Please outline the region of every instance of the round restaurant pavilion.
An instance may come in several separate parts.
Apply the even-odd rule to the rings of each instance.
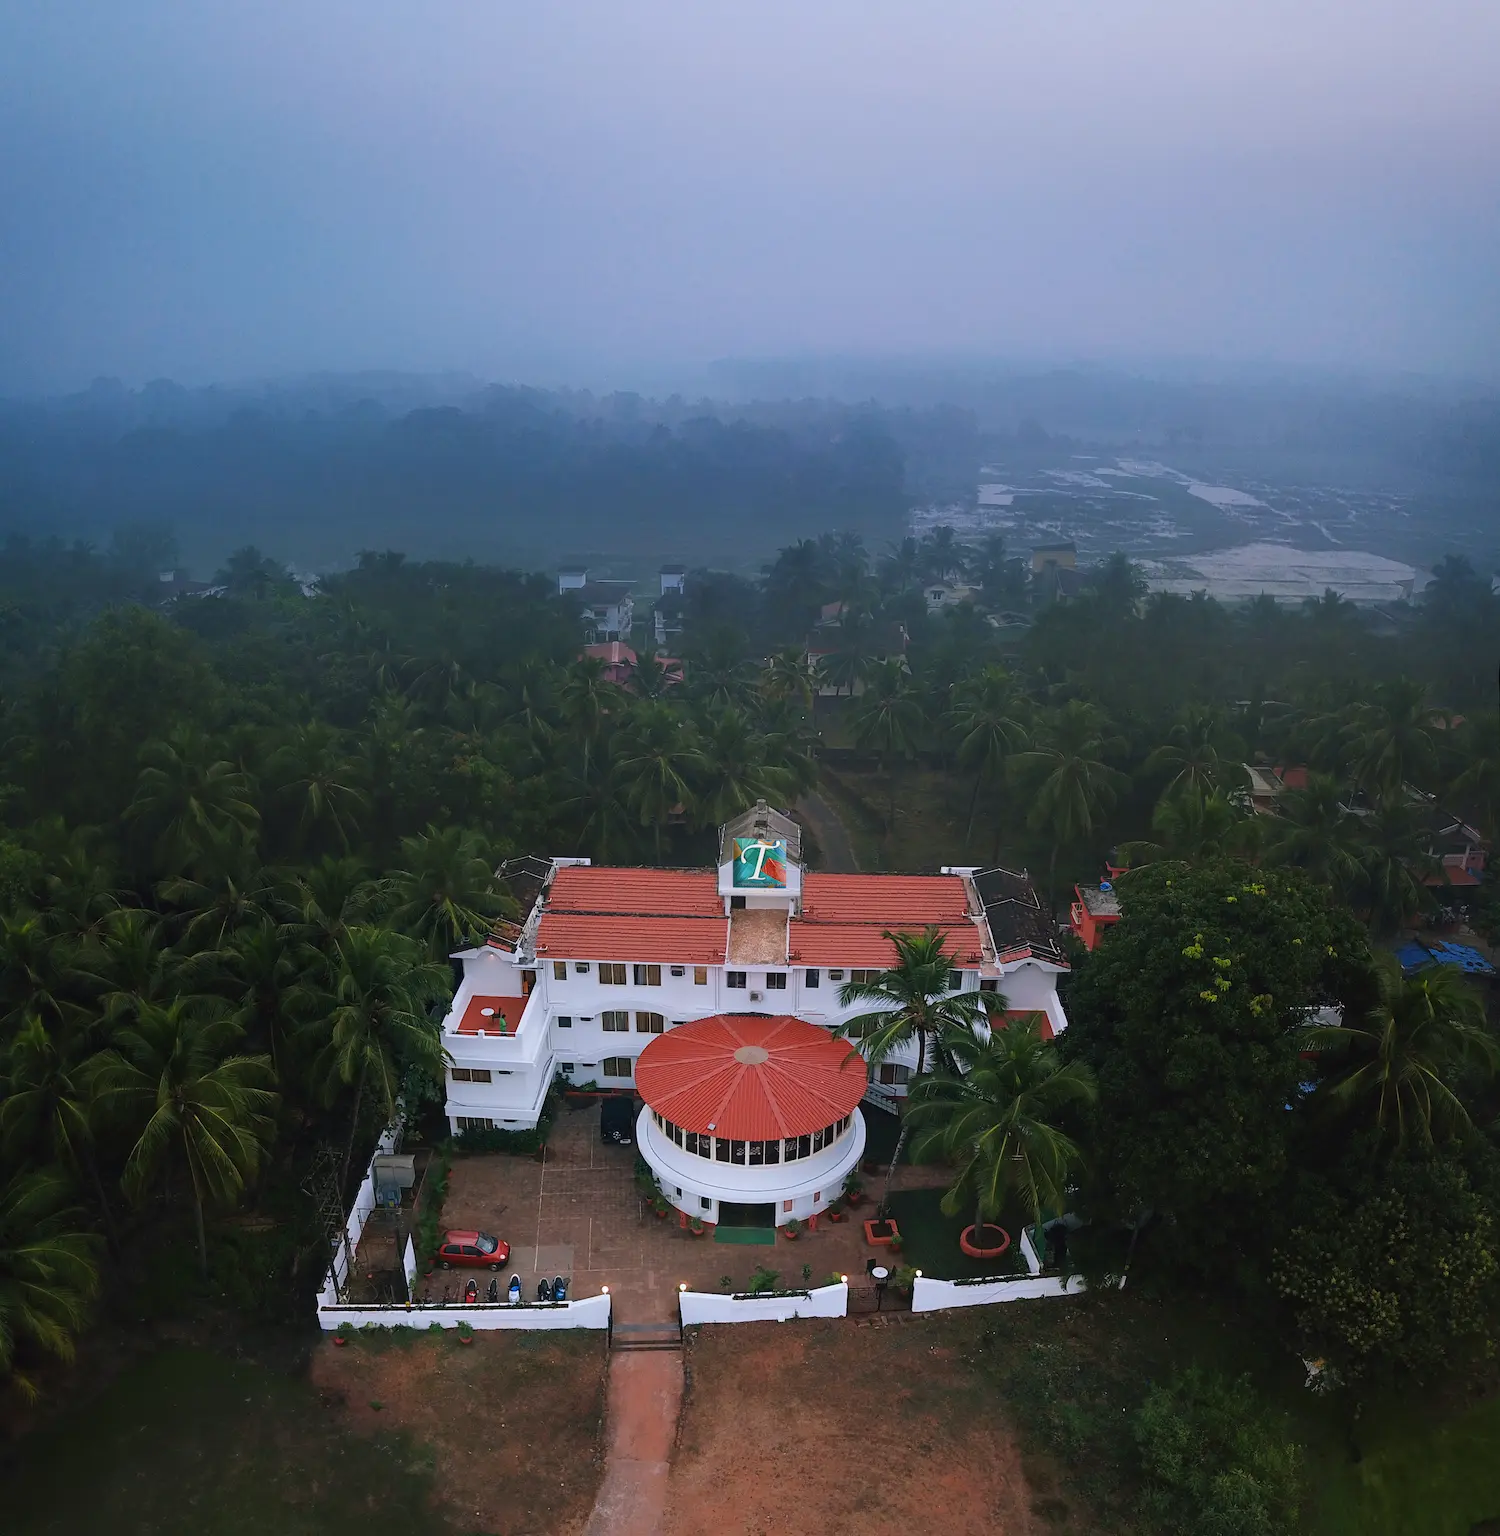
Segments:
[[[637,1145],[673,1206],[708,1223],[770,1228],[813,1216],[841,1193],[846,1177],[857,1167],[865,1146],[865,1125],[858,1107],[866,1089],[866,1062],[849,1042],[832,1036],[828,1030],[789,1016],[719,1014],[681,1025],[651,1040],[636,1061],[635,1082],[644,1105],[637,1122]]]

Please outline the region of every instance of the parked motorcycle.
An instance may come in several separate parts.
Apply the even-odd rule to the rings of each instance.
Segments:
[[[488,1284],[486,1300],[492,1304],[499,1302],[499,1285],[497,1277],[492,1276]]]
[[[567,1299],[568,1282],[566,1278],[559,1275],[553,1278],[551,1289],[551,1301],[556,1302],[565,1302]]]
[[[507,1296],[508,1301],[512,1304],[518,1304],[522,1301],[523,1291],[519,1274],[513,1273],[509,1282]]]

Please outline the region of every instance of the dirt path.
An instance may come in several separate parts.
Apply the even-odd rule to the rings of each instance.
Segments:
[[[800,798],[796,806],[797,813],[811,828],[823,854],[825,871],[831,873],[857,873],[859,867],[847,832],[837,813],[824,798],[815,793],[809,793]]]
[[[611,1356],[607,1398],[605,1471],[594,1508],[582,1536],[656,1536],[663,1526],[668,1475],[683,1391],[683,1355],[678,1351],[654,1350],[617,1352]]]

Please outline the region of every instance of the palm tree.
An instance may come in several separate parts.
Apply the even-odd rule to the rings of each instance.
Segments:
[[[73,997],[78,981],[76,958],[79,946],[73,941],[54,934],[40,915],[23,909],[12,915],[0,915],[0,1024],[7,1032],[31,1016],[38,1016],[51,1028],[76,1019],[79,1007]]]
[[[1360,819],[1346,808],[1338,782],[1323,774],[1310,774],[1306,788],[1282,795],[1278,808],[1281,817],[1271,835],[1267,852],[1268,862],[1295,865],[1307,871],[1317,883],[1330,889],[1342,900],[1347,900],[1357,887],[1365,851]]]
[[[1166,770],[1171,776],[1165,787],[1167,792],[1190,786],[1204,795],[1241,781],[1242,773],[1239,765],[1243,750],[1228,735],[1220,712],[1214,708],[1190,707],[1168,731],[1168,740],[1149,755],[1142,770],[1147,776]]]
[[[164,741],[152,741],[141,750],[142,763],[136,794],[126,814],[156,829],[156,853],[164,865],[176,869],[194,866],[212,849],[253,835],[261,819],[253,801],[254,787],[250,777],[229,761],[215,756],[215,746],[200,734],[179,728]]]
[[[1060,846],[1078,846],[1093,835],[1101,817],[1130,782],[1126,775],[1108,765],[1104,759],[1124,749],[1124,742],[1112,735],[1108,720],[1095,704],[1075,699],[1048,714],[1039,733],[1038,746],[1014,757],[1015,769],[1037,782],[1029,824],[1047,831],[1053,840],[1049,868],[1049,901],[1055,899],[1055,867]]]
[[[316,952],[329,954],[350,925],[369,919],[379,902],[380,888],[359,859],[325,857],[318,863],[300,871],[293,884],[284,891],[280,904],[291,911],[290,929]]]
[[[390,919],[395,926],[421,939],[434,960],[480,940],[488,931],[493,919],[505,912],[505,898],[495,889],[491,863],[483,854],[479,835],[456,827],[441,829],[430,824],[425,834],[402,839],[401,854],[405,866],[389,877],[395,904]]]
[[[189,947],[219,948],[243,925],[259,921],[265,915],[273,895],[272,878],[254,856],[253,851],[241,845],[230,845],[215,849],[209,857],[201,862],[196,874],[172,876],[158,883],[157,892],[162,902],[177,909],[172,920],[180,925],[180,939]]]
[[[440,1079],[445,1056],[438,1025],[428,1017],[428,1007],[451,996],[451,980],[447,966],[426,958],[420,945],[405,935],[366,925],[348,928],[335,949],[331,997],[325,1018],[314,1028],[326,1036],[312,1069],[322,1083],[325,1099],[331,1103],[340,1088],[354,1088],[349,1134],[343,1161],[343,1180],[347,1175],[367,1095],[372,1096],[386,1121],[394,1115],[402,1073],[411,1069]]]
[[[614,741],[615,764],[619,772],[622,796],[635,812],[640,825],[652,827],[658,863],[662,856],[662,832],[670,817],[685,810],[691,800],[691,782],[702,770],[703,760],[692,725],[663,704],[647,702],[636,707]]]
[[[952,726],[959,737],[957,753],[959,765],[974,772],[975,778],[968,809],[965,834],[966,842],[972,833],[977,800],[983,785],[999,781],[1011,754],[1027,744],[1027,710],[1008,671],[994,663],[958,685],[953,694]]]
[[[26,1021],[7,1047],[0,1077],[0,1149],[9,1165],[18,1166],[39,1151],[60,1168],[89,1179],[108,1234],[114,1239],[113,1216],[94,1155],[96,1105],[88,1080],[91,1069],[85,1033],[74,1029],[54,1034],[35,1016]]]
[[[765,741],[753,730],[749,718],[740,710],[724,707],[711,712],[700,734],[702,760],[701,791],[694,797],[700,824],[717,827],[761,799],[785,803],[796,792],[793,775],[766,762]]]
[[[583,657],[568,667],[558,694],[559,711],[571,737],[582,744],[584,778],[589,774],[594,750],[607,716],[623,712],[628,698],[622,687],[606,678],[604,664],[596,658]]]
[[[1175,792],[1164,792],[1154,808],[1152,824],[1159,841],[1129,841],[1119,846],[1123,861],[1136,868],[1158,860],[1198,864],[1230,852],[1242,854],[1253,851],[1253,842],[1260,829],[1254,818],[1245,816],[1221,791],[1204,792],[1196,786],[1190,785]]]
[[[0,1188],[0,1369],[29,1401],[39,1393],[33,1376],[18,1366],[18,1353],[35,1352],[66,1361],[73,1359],[74,1335],[82,1328],[99,1285],[96,1264],[98,1237],[83,1230],[79,1213],[67,1207],[67,1182],[54,1171],[17,1169]]]
[[[1379,1000],[1362,1025],[1315,1026],[1304,1032],[1308,1049],[1327,1056],[1336,1068],[1322,1091],[1332,1105],[1347,1111],[1366,1106],[1380,1134],[1400,1147],[1414,1141],[1430,1147],[1437,1136],[1466,1136],[1472,1128],[1467,1110],[1449,1083],[1458,1070],[1474,1065],[1491,1075],[1500,1059],[1500,1049],[1486,1027],[1482,1000],[1455,969],[1434,965],[1407,980],[1393,954],[1376,954]]]
[[[231,995],[235,1021],[254,1043],[265,1042],[276,1077],[284,1085],[286,1044],[293,1032],[298,1014],[310,1003],[308,980],[297,964],[282,929],[268,919],[239,930],[225,948],[209,957],[221,972],[222,985]]]
[[[141,1003],[134,1026],[116,1034],[116,1048],[101,1056],[95,1077],[101,1102],[138,1134],[125,1163],[122,1183],[133,1200],[142,1199],[165,1164],[181,1162],[189,1175],[201,1271],[208,1274],[204,1202],[231,1203],[244,1191],[274,1133],[277,1099],[269,1057],[230,1053],[243,1031],[216,1000],[179,999],[163,1004]]]
[[[1098,1092],[1087,1065],[1061,1061],[1052,1042],[1042,1039],[1035,1017],[1016,1019],[984,1036],[959,1034],[950,1044],[955,1067],[941,1069],[913,1086],[907,1117],[923,1129],[913,1148],[916,1157],[937,1151],[957,1167],[957,1176],[941,1203],[949,1216],[972,1204],[976,1243],[985,1224],[996,1222],[1014,1197],[1021,1196],[1038,1226],[1047,1211],[1061,1215],[1066,1209],[1068,1180],[1082,1158],[1077,1144],[1056,1124],[1060,1115],[1072,1106],[1092,1103]]]
[[[1403,678],[1376,685],[1372,702],[1356,709],[1351,728],[1355,775],[1361,785],[1376,799],[1389,800],[1400,794],[1407,781],[1430,783],[1436,768],[1437,754],[1434,734],[1440,714],[1427,703],[1426,686]]]
[[[1361,820],[1360,832],[1363,845],[1360,855],[1359,905],[1365,908],[1372,933],[1382,936],[1393,934],[1419,911],[1435,904],[1424,877],[1437,874],[1441,863],[1430,853],[1427,821],[1412,805],[1389,801]]]
[[[1466,721],[1458,730],[1455,743],[1464,765],[1453,781],[1453,790],[1465,807],[1470,808],[1484,830],[1493,836],[1500,827],[1500,713],[1488,711]]]
[[[705,643],[689,656],[687,668],[688,683],[695,700],[715,708],[746,706],[754,696],[756,676],[755,666],[745,655],[745,638],[741,632],[728,625],[719,624],[710,632]]]
[[[895,756],[910,758],[918,745],[924,721],[921,702],[903,659],[892,658],[874,665],[869,672],[866,690],[854,706],[852,724],[855,743],[861,750],[874,752],[888,781],[887,830],[893,824],[895,785],[890,770],[890,759]]]
[[[272,757],[270,767],[278,793],[296,809],[299,842],[305,847],[325,840],[348,852],[351,833],[368,807],[368,800],[355,783],[355,766],[342,749],[342,734],[324,722],[316,721],[295,728],[290,737]]]
[[[977,1029],[991,1012],[1004,1013],[1005,1001],[999,993],[960,992],[949,989],[955,963],[937,926],[930,926],[920,933],[885,932],[896,953],[895,963],[864,981],[851,981],[840,986],[840,1006],[875,1005],[843,1021],[835,1033],[857,1042],[872,1071],[896,1052],[917,1044],[916,1080],[925,1072],[929,1051],[947,1049],[950,1037]],[[908,1135],[908,1126],[903,1119],[886,1177],[881,1213],[888,1205],[892,1180]]]
[[[820,680],[816,663],[801,646],[791,646],[778,651],[768,658],[762,671],[759,687],[767,701],[785,701],[800,704],[804,711],[812,710],[814,697]]]

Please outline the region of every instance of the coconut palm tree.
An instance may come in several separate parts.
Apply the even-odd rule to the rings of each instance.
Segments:
[[[571,738],[581,744],[583,752],[583,776],[588,778],[594,753],[608,717],[623,714],[628,701],[625,691],[605,676],[604,664],[596,658],[584,657],[568,666],[557,694],[559,712]]]
[[[194,867],[215,848],[253,836],[261,820],[254,802],[255,787],[250,777],[230,761],[216,755],[217,747],[201,734],[181,727],[164,740],[149,742],[141,751],[142,766],[134,799],[125,813],[156,832],[155,850],[163,865],[173,870]]]
[[[1164,792],[1190,787],[1205,795],[1241,782],[1243,750],[1227,731],[1220,711],[1196,706],[1185,710],[1169,730],[1167,741],[1148,756],[1141,771],[1148,776],[1163,772],[1170,774]]]
[[[800,705],[804,711],[811,710],[815,693],[820,681],[817,664],[801,646],[790,646],[776,652],[765,662],[759,685],[762,695],[769,701],[786,701]]]
[[[961,1032],[950,1043],[953,1064],[914,1084],[906,1114],[920,1129],[913,1151],[917,1157],[937,1152],[957,1167],[957,1178],[942,1200],[942,1210],[954,1216],[967,1204],[973,1208],[976,1240],[985,1224],[996,1222],[1012,1198],[1021,1197],[1038,1225],[1046,1212],[1064,1213],[1069,1179],[1081,1160],[1080,1148],[1056,1123],[1068,1108],[1093,1102],[1098,1092],[1088,1067],[1080,1062],[1063,1063],[1051,1041],[1043,1040],[1034,1018],[1019,1018],[982,1036]]]
[[[1363,1023],[1315,1026],[1305,1031],[1306,1048],[1325,1058],[1332,1072],[1320,1092],[1338,1110],[1367,1113],[1383,1137],[1401,1147],[1413,1142],[1430,1147],[1436,1138],[1468,1134],[1472,1128],[1467,1109],[1452,1088],[1451,1081],[1461,1070],[1476,1068],[1491,1075],[1500,1061],[1500,1049],[1486,1026],[1482,1000],[1455,969],[1435,965],[1405,979],[1393,954],[1376,954],[1378,1001]]]
[[[342,733],[325,723],[316,720],[297,727],[269,761],[270,773],[279,795],[296,811],[298,843],[305,848],[321,843],[349,851],[351,834],[368,808],[368,800],[357,784],[357,767],[344,750]]]
[[[1440,863],[1430,852],[1429,826],[1423,814],[1404,802],[1382,802],[1374,812],[1360,819],[1361,865],[1356,906],[1365,911],[1372,933],[1387,937],[1409,922],[1416,913],[1436,905],[1424,879],[1439,872]]]
[[[645,702],[634,709],[614,740],[614,758],[623,797],[636,813],[639,825],[652,829],[658,863],[662,856],[662,833],[671,816],[683,814],[690,804],[692,780],[702,771],[703,759],[692,724],[661,703]]]
[[[1381,801],[1397,798],[1408,780],[1430,785],[1437,766],[1437,750],[1434,732],[1438,727],[1439,713],[1429,705],[1425,685],[1402,678],[1376,685],[1371,703],[1358,707],[1350,724],[1355,776],[1368,793]]]
[[[287,1043],[296,1030],[298,1018],[312,1002],[313,992],[308,975],[298,963],[284,931],[268,919],[239,930],[224,949],[205,957],[218,971],[218,984],[230,997],[236,1022],[252,1042],[266,1045],[277,1080],[286,1083]]]
[[[243,1031],[217,1000],[193,999],[139,1005],[133,1027],[117,1032],[115,1048],[100,1056],[94,1079],[101,1104],[137,1136],[126,1159],[122,1182],[131,1199],[142,1200],[164,1168],[174,1165],[186,1169],[192,1197],[201,1271],[208,1273],[204,1207],[207,1202],[228,1204],[237,1199],[256,1171],[274,1133],[277,1098],[269,1057],[232,1052]]]
[[[31,1016],[40,1017],[49,1028],[64,1025],[78,1017],[76,958],[80,947],[74,941],[54,933],[39,913],[24,910],[0,916],[0,1025],[9,1031]]]
[[[1454,779],[1452,787],[1461,804],[1475,815],[1482,829],[1493,836],[1500,828],[1500,713],[1488,711],[1468,720],[1457,730],[1455,744],[1463,765]]]
[[[1028,819],[1031,826],[1047,832],[1053,841],[1049,866],[1049,901],[1055,897],[1055,871],[1058,852],[1062,846],[1075,847],[1093,836],[1100,820],[1129,783],[1128,777],[1109,765],[1105,759],[1124,750],[1124,741],[1113,734],[1104,712],[1091,702],[1073,700],[1044,717],[1034,749],[1018,754],[1013,760],[1016,771],[1036,784],[1033,804]]]
[[[394,1115],[400,1082],[406,1070],[415,1070],[439,1080],[445,1059],[439,1027],[429,1016],[429,1007],[451,997],[451,977],[446,965],[426,957],[420,944],[405,935],[366,925],[350,927],[335,946],[331,995],[312,1032],[322,1041],[313,1065],[313,1077],[322,1084],[325,1100],[331,1104],[341,1089],[354,1089],[349,1135],[343,1161],[343,1180],[347,1175],[367,1098],[372,1099],[386,1121]]]
[[[839,994],[841,1008],[871,1005],[842,1022],[835,1033],[856,1042],[873,1071],[891,1056],[915,1044],[918,1053],[914,1081],[925,1072],[930,1052],[947,1049],[951,1037],[976,1030],[991,1012],[1004,1013],[1005,1001],[1001,994],[953,991],[950,985],[956,965],[937,926],[930,926],[921,932],[885,932],[895,951],[895,963],[867,980],[844,983]],[[882,1212],[888,1204],[892,1180],[909,1132],[904,1118],[886,1176]]]
[[[1152,823],[1158,839],[1126,842],[1119,846],[1122,860],[1135,868],[1152,862],[1169,861],[1198,864],[1227,853],[1243,854],[1253,851],[1253,843],[1260,830],[1254,818],[1245,816],[1221,791],[1205,792],[1191,784],[1174,792],[1164,792],[1154,809]]]
[[[765,742],[752,727],[749,717],[738,709],[725,707],[710,711],[700,732],[702,762],[700,788],[694,797],[699,823],[710,827],[722,824],[761,799],[783,804],[793,797],[796,787],[793,775],[766,762]]]
[[[301,870],[281,894],[279,904],[289,916],[288,931],[296,935],[301,943],[322,955],[329,954],[351,924],[367,921],[381,903],[382,887],[370,877],[368,869],[359,859],[325,857],[316,864]]]
[[[273,903],[274,889],[272,875],[261,866],[252,849],[237,842],[215,848],[210,856],[199,863],[195,873],[172,876],[158,883],[157,893],[163,903],[176,909],[171,918],[179,933],[180,941],[190,948],[219,948],[243,925],[260,921]]]
[[[1028,710],[1009,672],[994,663],[954,688],[951,723],[958,740],[957,756],[959,765],[975,774],[964,834],[966,841],[972,833],[977,800],[984,785],[999,782],[1011,754],[1028,744]]]
[[[1360,820],[1345,807],[1343,791],[1332,777],[1311,773],[1306,788],[1288,792],[1278,803],[1280,818],[1268,839],[1267,862],[1294,865],[1307,871],[1316,882],[1328,888],[1346,902],[1358,887],[1365,848]]]
[[[390,920],[395,927],[425,942],[430,958],[439,958],[479,940],[487,933],[494,918],[505,912],[505,899],[494,887],[492,862],[484,856],[479,835],[453,826],[441,830],[430,824],[425,834],[402,839],[401,856],[404,866],[389,877],[394,904]]]
[[[868,674],[866,690],[854,705],[851,721],[855,743],[861,750],[874,752],[886,777],[888,790],[887,829],[893,824],[895,785],[890,770],[893,757],[911,758],[919,743],[924,723],[921,699],[903,659],[892,658],[873,665]]]
[[[0,1188],[0,1372],[30,1401],[38,1395],[36,1380],[22,1365],[29,1353],[47,1355],[66,1361],[73,1359],[74,1338],[87,1319],[88,1305],[99,1289],[96,1262],[98,1238],[84,1230],[81,1214],[67,1206],[67,1183],[57,1172],[16,1169]]]

